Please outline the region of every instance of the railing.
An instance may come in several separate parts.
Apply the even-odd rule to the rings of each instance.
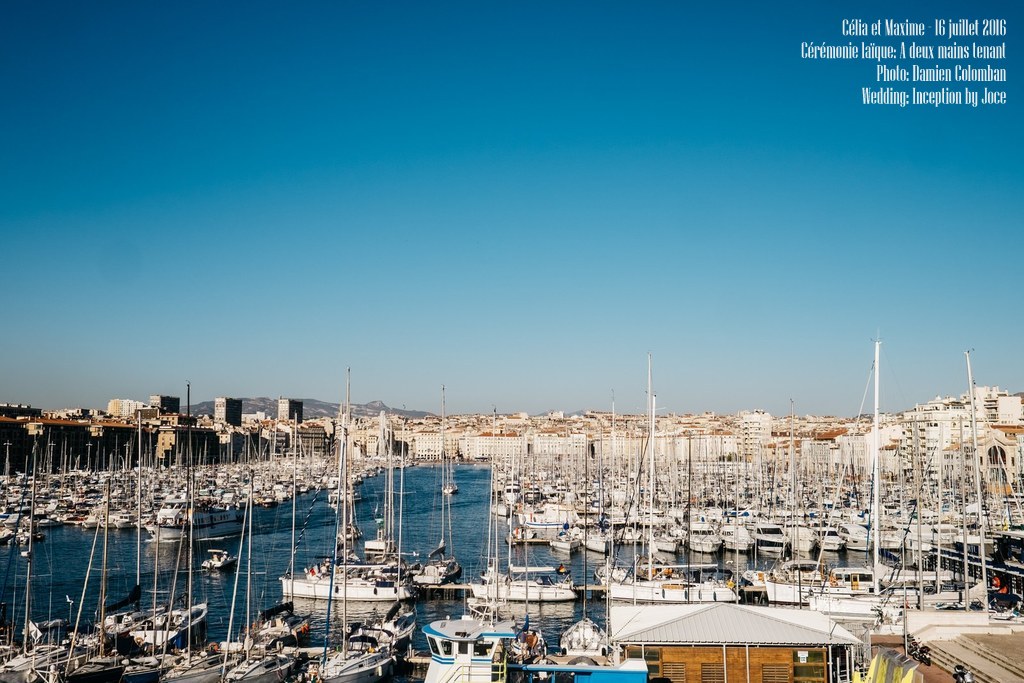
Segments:
[[[507,676],[507,661],[505,658],[501,658],[491,665],[491,683],[505,683]]]
[[[463,664],[454,664],[449,672],[438,681],[438,683],[471,683],[475,680],[481,680],[477,677],[486,669],[490,671],[489,683],[504,683],[507,679],[507,661],[502,657],[486,665],[477,663]]]

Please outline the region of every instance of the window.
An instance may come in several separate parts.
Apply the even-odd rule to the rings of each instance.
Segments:
[[[434,637],[428,636],[427,640],[428,644],[430,650],[433,655],[440,655],[438,648],[437,643]]]
[[[644,658],[648,667],[649,678],[659,677],[661,673],[661,648],[653,647],[646,647],[644,650]]]
[[[490,654],[493,643],[483,640],[479,640],[474,643],[474,656],[481,657],[489,656]]]
[[[441,640],[440,645],[441,653],[445,656],[451,656],[453,653],[452,642],[447,640]]]
[[[820,683],[825,681],[825,652],[821,650],[793,650],[793,683]]]

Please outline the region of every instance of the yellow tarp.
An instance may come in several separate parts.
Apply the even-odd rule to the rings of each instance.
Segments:
[[[916,669],[919,663],[894,650],[880,647],[870,663],[866,677],[861,677],[857,671],[854,675],[854,683],[923,683],[924,676]]]

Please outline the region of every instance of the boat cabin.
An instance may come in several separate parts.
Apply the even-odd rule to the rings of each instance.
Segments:
[[[588,658],[572,658],[560,663],[556,661],[565,658],[537,657],[524,661],[517,661],[512,657],[514,640],[536,636],[531,632],[517,632],[513,621],[490,622],[467,617],[455,620],[438,620],[422,628],[430,649],[431,661],[423,683],[443,683],[449,681],[464,683],[491,683],[508,681],[508,683],[548,683],[647,683],[648,667],[643,659],[630,659],[618,664],[599,664]]]

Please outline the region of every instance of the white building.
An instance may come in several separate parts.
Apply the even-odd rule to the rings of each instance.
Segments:
[[[460,449],[465,459],[488,462],[510,463],[516,460],[521,461],[527,452],[526,441],[524,437],[514,432],[502,433],[483,432],[478,434],[465,434],[460,441]]]
[[[141,409],[148,407],[144,402],[130,399],[113,399],[108,402],[107,413],[113,416],[124,418],[133,417]]]
[[[758,456],[771,439],[771,433],[772,415],[762,410],[740,412],[738,443],[739,455],[747,460],[751,460]]]

